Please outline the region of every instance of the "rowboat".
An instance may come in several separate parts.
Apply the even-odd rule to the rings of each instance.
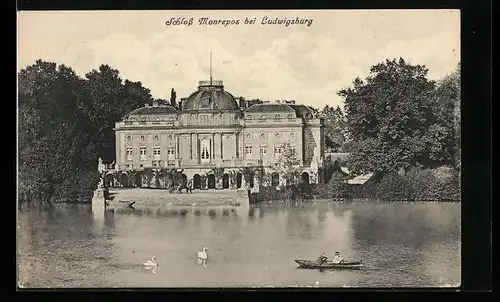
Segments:
[[[320,264],[316,261],[312,260],[294,260],[298,265],[299,263],[299,268],[310,269],[359,269],[363,267],[364,265],[362,261],[363,260],[350,262],[348,261],[344,261],[340,263],[334,263],[331,261],[327,261],[326,263]]]
[[[133,208],[133,206],[135,203],[135,201],[106,201],[106,207],[109,208]]]

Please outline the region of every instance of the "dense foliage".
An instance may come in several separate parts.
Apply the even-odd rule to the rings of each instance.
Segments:
[[[433,168],[444,165],[456,165],[456,158],[460,151],[457,139],[457,131],[459,100],[459,71],[438,85],[434,82],[427,79],[427,70],[425,66],[408,64],[402,59],[377,64],[371,67],[369,76],[364,81],[359,78],[355,79],[352,87],[340,91],[339,95],[345,99],[348,131],[352,139],[352,148],[348,165],[353,174],[361,174],[374,171],[389,172],[406,171],[413,167]]]
[[[70,68],[66,66],[39,60],[34,64],[20,71],[18,77],[18,151],[19,161],[18,176],[19,182],[18,186],[19,200],[33,202],[82,201],[90,198],[99,178],[96,169],[98,157],[102,157],[106,162],[114,159],[114,123],[120,120],[126,113],[151,101],[149,90],[143,87],[140,82],[122,81],[117,70],[105,65],[86,74],[85,78],[81,78]]]
[[[328,150],[332,152],[346,152],[345,148],[349,138],[347,124],[347,118],[344,113],[340,106],[335,107],[331,107],[326,105],[321,112],[324,118],[325,140],[325,144]]]

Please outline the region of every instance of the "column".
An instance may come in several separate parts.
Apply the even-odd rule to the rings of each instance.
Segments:
[[[195,135],[195,158],[197,163],[199,163],[200,159],[199,158],[200,154],[199,147],[200,145],[199,140],[199,136],[197,132]]]
[[[212,134],[211,147],[211,158],[214,159],[215,159],[215,149],[216,151],[215,142],[215,134],[216,133]]]
[[[221,133],[219,133],[220,146],[220,159],[223,159],[223,134]]]
[[[197,147],[196,135],[195,133],[191,133],[191,159],[196,159],[197,157],[196,147]]]
[[[239,145],[239,135],[237,131],[234,135],[235,149],[235,157],[238,158],[239,158],[239,149],[238,151]]]
[[[175,146],[176,153],[176,157],[175,157],[176,159],[180,158],[180,134],[176,134],[175,138],[176,142],[176,148]]]
[[[192,132],[189,136],[189,142],[190,140],[189,149],[190,150],[189,153],[190,153],[189,156],[190,159],[193,159],[193,134]]]

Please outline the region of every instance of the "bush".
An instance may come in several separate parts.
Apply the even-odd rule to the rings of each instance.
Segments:
[[[377,195],[378,198],[384,201],[395,201],[411,199],[411,188],[406,178],[402,176],[397,173],[392,172],[384,175],[381,181],[378,186]]]
[[[460,173],[456,171],[452,171],[448,177],[444,178],[440,178],[436,177],[437,181],[436,182],[436,190],[439,200],[446,201],[461,201],[461,184]]]
[[[435,200],[439,198],[439,193],[436,186],[437,180],[432,171],[428,169],[412,168],[405,176],[409,185],[409,189],[411,193],[409,197],[414,200]]]
[[[389,201],[400,200],[423,201],[459,201],[461,196],[460,183],[460,174],[455,171],[442,168],[434,169],[430,169],[412,168],[404,177],[396,173],[391,173],[384,175],[381,181],[377,186],[378,198]]]

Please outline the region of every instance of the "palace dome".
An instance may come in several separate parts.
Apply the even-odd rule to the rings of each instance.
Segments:
[[[223,81],[200,81],[199,83],[198,90],[190,95],[184,102],[183,100],[182,109],[183,111],[192,110],[207,110],[228,111],[239,110],[239,107],[233,95],[223,89]]]

